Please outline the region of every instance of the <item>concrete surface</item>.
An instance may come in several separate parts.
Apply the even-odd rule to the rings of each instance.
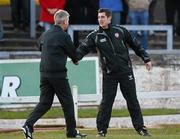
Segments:
[[[172,115],[154,116],[144,116],[144,121],[146,126],[149,127],[157,127],[163,124],[180,124],[180,116],[179,114],[177,115]],[[0,119],[0,130],[16,129],[20,129],[23,125],[25,121],[25,119],[16,119],[10,120],[4,119]],[[122,118],[115,117],[111,118],[111,119],[109,127],[112,128],[132,128],[132,125],[130,117],[120,117]],[[41,119],[35,124],[38,125],[42,125],[47,126],[47,125],[51,126],[64,125],[65,123],[64,119],[60,118],[56,119]],[[77,124],[78,126],[82,126],[86,128],[96,128],[96,118],[79,118]]]

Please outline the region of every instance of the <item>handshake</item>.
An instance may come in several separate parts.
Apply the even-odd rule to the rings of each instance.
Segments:
[[[71,60],[71,61],[74,65],[78,65],[79,63],[80,62],[76,59],[77,60]]]

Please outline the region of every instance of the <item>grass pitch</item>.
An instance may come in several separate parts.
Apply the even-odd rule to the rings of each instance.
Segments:
[[[168,126],[163,126],[160,128],[154,129],[150,129],[149,132],[150,132],[152,136],[146,138],[153,139],[180,139],[180,126],[170,125]],[[107,137],[106,135],[105,139],[144,139],[144,137],[139,136],[134,129],[109,129],[108,132]],[[33,134],[35,139],[67,139],[65,135],[65,130],[59,130],[57,129],[52,131],[50,129],[49,131],[45,130],[42,131],[36,130],[34,134]],[[19,131],[18,132],[6,133],[0,133],[0,139],[22,139],[24,138],[23,134]],[[88,135],[86,138],[87,139],[99,139],[96,136],[97,131],[94,129],[81,129],[79,130],[83,133],[89,134]]]

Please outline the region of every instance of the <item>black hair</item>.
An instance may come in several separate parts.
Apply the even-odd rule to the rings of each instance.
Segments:
[[[98,11],[98,13],[103,13],[103,11],[106,15],[108,17],[112,16],[112,13],[110,9],[106,8],[100,8]]]

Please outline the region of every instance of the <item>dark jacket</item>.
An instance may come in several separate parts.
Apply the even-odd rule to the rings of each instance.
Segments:
[[[61,29],[61,27],[54,25],[51,29],[46,32],[43,33],[40,38],[38,42],[41,51],[41,57],[40,68],[41,76],[46,77],[60,77],[65,78],[67,75],[66,62],[67,64],[67,56],[71,58],[73,62],[77,62],[76,59],[76,57],[75,48],[71,39],[69,35]]]
[[[76,52],[77,52],[77,57],[79,60],[91,50],[93,49],[97,49],[97,52],[98,50],[100,56],[100,60],[102,64],[102,68],[105,74],[123,74],[128,72],[132,72],[132,66],[131,61],[129,55],[128,46],[132,48],[138,56],[142,58],[142,60],[146,63],[150,61],[150,58],[143,48],[141,48],[136,39],[124,28],[120,26],[115,26],[109,25],[109,29],[105,30],[100,27],[99,28],[99,29],[92,32],[86,37],[85,41],[81,43]]]

